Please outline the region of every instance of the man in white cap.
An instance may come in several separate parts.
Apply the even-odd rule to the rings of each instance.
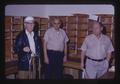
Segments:
[[[98,21],[98,16],[91,14],[89,14],[88,25],[88,35],[91,34],[92,34],[92,29],[93,23],[94,21]]]
[[[38,62],[39,57],[40,59],[40,53],[41,49],[40,46],[41,48],[40,44],[40,40],[38,36],[38,34],[33,31],[34,27],[34,18],[32,17],[26,17],[24,20],[24,30],[16,37],[14,46],[14,50],[15,52],[18,56],[18,68],[19,72],[18,73],[19,79],[28,79],[29,77],[29,65],[31,57],[31,56],[35,56],[34,55],[36,56],[35,60]]]
[[[111,53],[115,50],[114,49],[112,45],[111,41],[109,37],[103,34],[102,33],[103,27],[98,21],[94,20],[93,22],[92,29],[92,34],[88,35],[85,39],[81,47],[82,52],[81,53],[81,66],[84,70],[86,80],[87,79],[95,79],[100,77],[107,72],[109,66],[109,62],[111,57]],[[86,57],[86,62],[85,59]],[[84,63],[85,60],[85,64]]]

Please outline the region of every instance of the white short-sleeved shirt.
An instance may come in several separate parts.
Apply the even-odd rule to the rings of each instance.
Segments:
[[[102,59],[106,57],[107,55],[107,53],[112,53],[110,52],[114,51],[114,49],[112,45],[112,42],[111,42],[109,37],[105,35],[101,34],[100,38],[99,39],[93,34],[89,35],[85,38],[85,39],[81,47],[82,52],[83,51],[86,51],[86,56],[87,56],[93,59]]]
[[[64,30],[63,29],[59,29],[59,31],[56,31],[53,27],[51,28],[50,28],[45,32],[44,39],[47,44],[47,49],[50,50],[63,51],[64,50],[64,46],[66,42],[68,42],[69,39],[68,38]]]

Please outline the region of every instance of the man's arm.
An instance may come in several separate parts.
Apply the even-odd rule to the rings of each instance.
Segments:
[[[107,52],[107,58],[106,58],[108,62],[110,61],[112,54],[112,53],[114,50],[111,40],[109,38],[108,42],[109,44]]]
[[[44,62],[47,64],[49,64],[49,61],[47,53],[47,44],[45,40],[44,41],[44,48],[43,46],[44,50]]]
[[[22,41],[21,37],[19,36],[21,35],[18,35],[15,40],[15,43],[13,49],[16,54],[18,54],[19,52],[19,54],[23,52]]]
[[[63,62],[66,62],[67,60],[67,41],[65,44],[64,53],[64,57]]]
[[[107,53],[107,58],[106,58],[108,62],[110,61],[111,57],[111,53]]]
[[[81,54],[81,58],[80,56],[81,60],[81,68],[84,69],[84,63],[85,55],[85,51],[82,51]]]

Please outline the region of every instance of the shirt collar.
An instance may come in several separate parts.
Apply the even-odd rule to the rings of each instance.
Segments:
[[[29,36],[34,36],[34,33],[33,30],[30,34],[26,29],[25,32],[27,35],[27,36],[31,35]]]
[[[101,32],[99,40],[100,39],[101,39],[103,35]],[[93,37],[97,38],[96,35],[93,34]]]
[[[52,30],[55,32],[60,32],[61,31],[60,27],[58,31],[54,29],[56,28],[52,27]]]

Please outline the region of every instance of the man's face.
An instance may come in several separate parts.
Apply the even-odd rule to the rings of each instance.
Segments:
[[[34,21],[27,21],[29,22],[25,22],[24,25],[25,27],[28,32],[32,32],[34,27]]]
[[[101,34],[102,28],[99,23],[95,22],[94,24],[93,22],[93,34],[97,35]]]
[[[56,29],[59,29],[60,25],[60,20],[56,19],[55,19],[53,23],[53,27]]]

